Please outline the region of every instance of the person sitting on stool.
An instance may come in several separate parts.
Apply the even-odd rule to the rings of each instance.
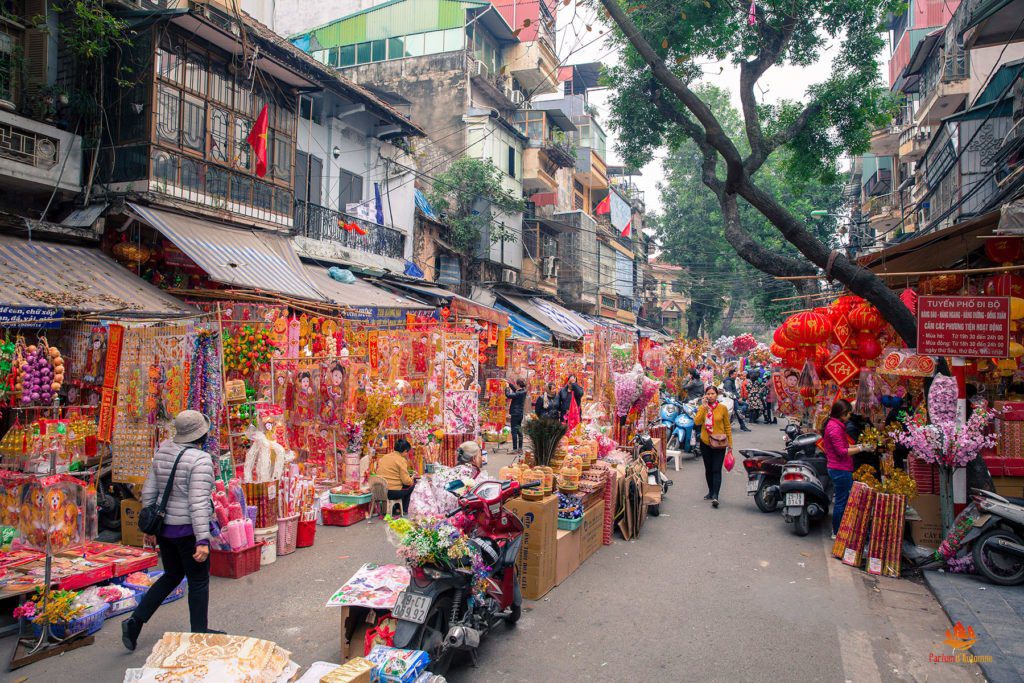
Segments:
[[[400,438],[395,441],[394,450],[383,455],[378,462],[377,475],[386,481],[388,488],[388,500],[401,500],[404,511],[408,509],[410,497],[414,487],[414,481],[410,471],[410,464],[408,456],[412,449],[410,444],[405,438]]]

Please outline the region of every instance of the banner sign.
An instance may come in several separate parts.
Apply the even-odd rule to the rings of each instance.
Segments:
[[[934,375],[936,368],[936,360],[932,357],[918,354],[915,349],[888,348],[884,353],[878,367],[877,372],[881,374],[908,377],[930,377]]]
[[[918,300],[918,353],[923,355],[972,357],[1006,358],[1009,354],[1010,310],[1010,297],[946,296],[921,296]]]
[[[0,325],[21,324],[32,327],[50,329],[59,327],[60,321],[64,314],[63,310],[55,307],[27,307],[0,305]]]

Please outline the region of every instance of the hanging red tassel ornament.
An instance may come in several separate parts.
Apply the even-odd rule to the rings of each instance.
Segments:
[[[900,299],[904,304],[913,314],[917,315],[917,303],[918,297],[915,291],[907,286],[900,295]]]

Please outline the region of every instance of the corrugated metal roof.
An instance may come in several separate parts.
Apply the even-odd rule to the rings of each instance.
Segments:
[[[189,315],[197,311],[143,280],[98,250],[82,247],[28,240],[0,235],[0,302],[6,305],[20,307],[48,306],[74,312],[107,313],[126,318],[159,315]]]
[[[358,278],[352,284],[344,284],[333,279],[328,274],[327,269],[319,266],[303,264],[306,274],[317,289],[325,294],[330,300],[339,305],[356,308],[371,307],[385,307],[432,311],[435,308],[376,286]]]
[[[288,37],[292,41],[307,36],[313,36],[321,48],[331,48],[365,41],[461,27],[466,23],[465,9],[488,7],[488,3],[475,0],[392,0],[338,18],[332,21]]]
[[[327,300],[310,282],[296,253],[286,236],[263,231],[233,228],[178,214],[129,203],[128,207],[134,215],[160,232],[194,261],[215,281],[245,288],[283,294],[316,301]]]

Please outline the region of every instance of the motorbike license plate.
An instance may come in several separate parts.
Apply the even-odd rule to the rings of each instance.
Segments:
[[[430,607],[431,601],[429,596],[415,594],[404,591],[399,594],[395,607],[392,611],[392,615],[397,619],[407,621],[418,624],[422,624],[426,619]]]
[[[785,507],[796,506],[804,506],[804,493],[787,493],[785,499]]]
[[[756,493],[760,482],[759,478],[752,478],[754,479],[749,479],[746,485],[746,492],[749,494]]]

